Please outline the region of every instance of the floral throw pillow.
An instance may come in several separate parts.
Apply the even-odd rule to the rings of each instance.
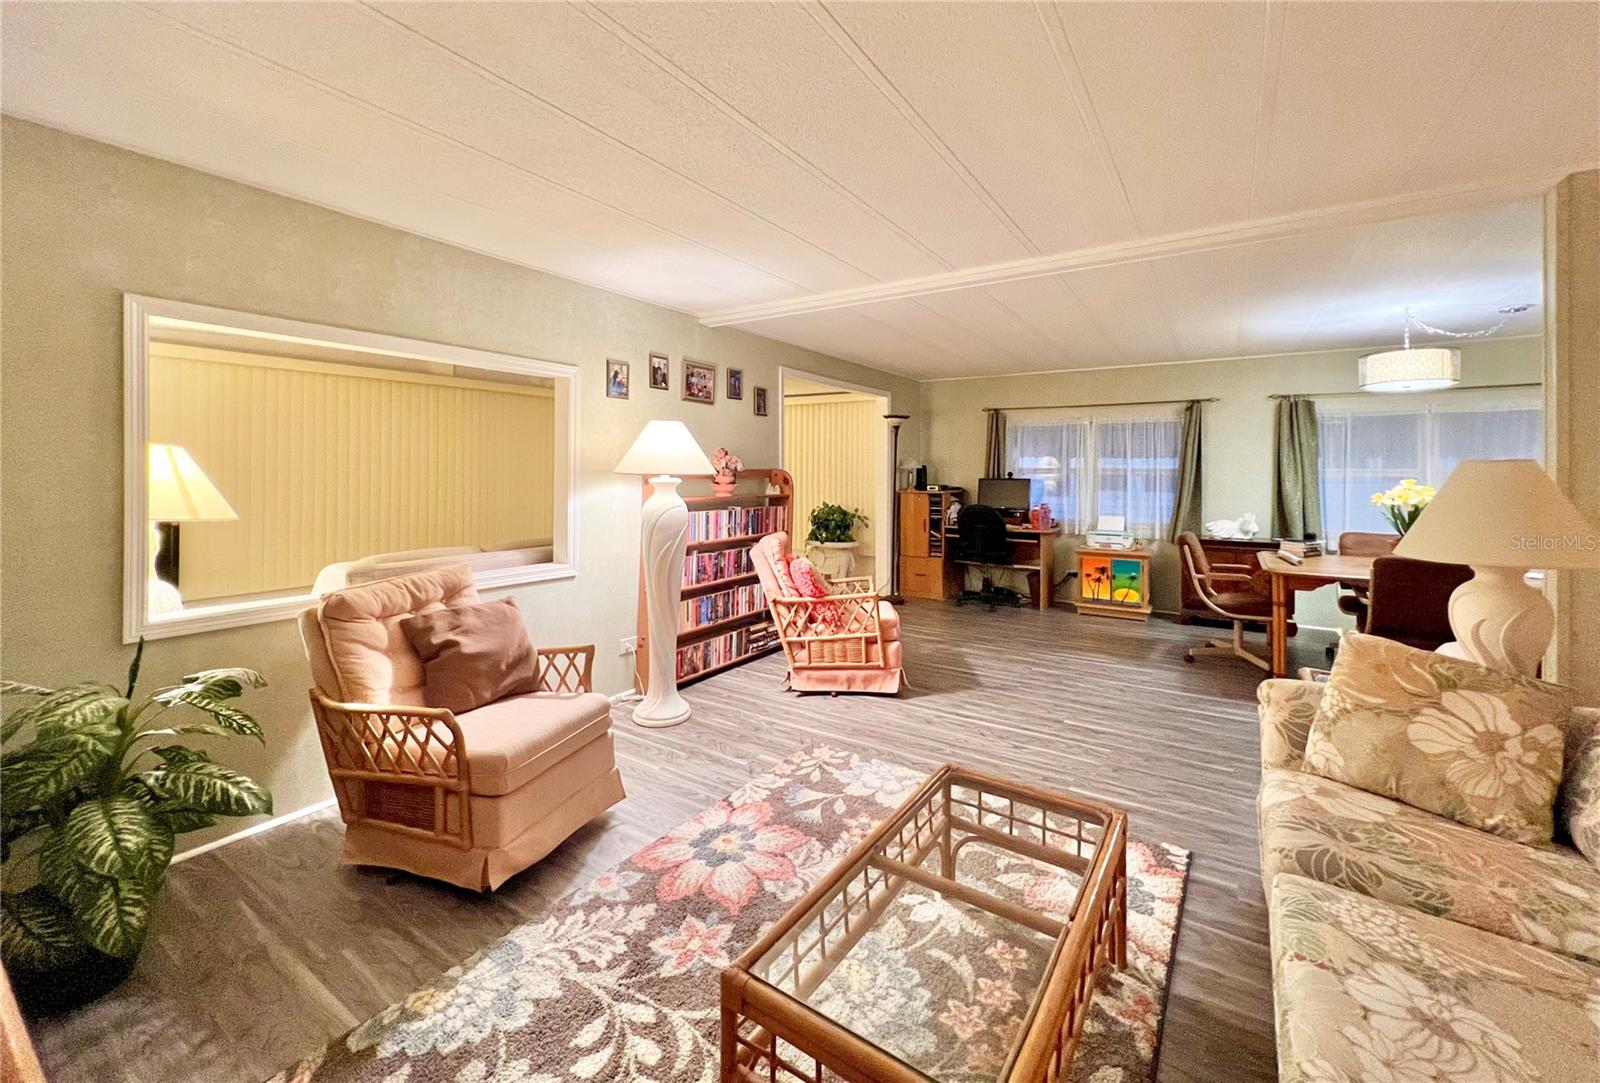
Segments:
[[[1579,708],[1574,710],[1568,722],[1565,776],[1560,795],[1559,812],[1562,824],[1575,847],[1596,865],[1600,867],[1600,708]]]
[[[1547,843],[1552,837],[1554,803],[1562,775],[1566,721],[1572,709],[1569,690],[1515,673],[1458,660],[1374,636],[1346,632],[1310,730],[1302,769],[1520,842]]]
[[[807,557],[796,556],[790,561],[789,570],[800,596],[813,599],[824,599],[831,593],[830,586],[822,574]],[[811,620],[814,628],[824,634],[831,634],[843,621],[843,613],[838,603],[822,602],[811,607]]]

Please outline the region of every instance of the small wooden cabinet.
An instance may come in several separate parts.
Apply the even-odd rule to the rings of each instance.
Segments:
[[[964,490],[956,487],[936,490],[903,490],[898,494],[900,590],[907,597],[941,600],[952,597],[958,588],[952,568],[946,534],[946,514],[953,501],[964,501]]]
[[[1270,600],[1270,581],[1266,572],[1261,568],[1256,555],[1263,551],[1277,551],[1278,543],[1271,539],[1221,539],[1201,538],[1201,546],[1211,564],[1231,564],[1244,565],[1251,569],[1252,581],[1247,587],[1231,584],[1228,589],[1244,589]],[[1182,575],[1181,590],[1182,609],[1180,619],[1184,623],[1199,621],[1227,623],[1222,617],[1207,607],[1196,591],[1188,574],[1185,570]]]

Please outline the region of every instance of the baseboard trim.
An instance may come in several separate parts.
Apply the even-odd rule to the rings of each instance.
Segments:
[[[176,864],[191,858],[283,825],[289,822],[323,810],[335,805],[336,799],[331,797],[290,813],[285,814],[251,826],[242,830],[182,852],[173,857],[172,864]]]

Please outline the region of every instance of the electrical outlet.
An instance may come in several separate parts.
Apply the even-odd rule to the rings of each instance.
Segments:
[[[621,638],[620,645],[619,654],[624,656],[636,654],[638,650],[638,636],[629,636]]]

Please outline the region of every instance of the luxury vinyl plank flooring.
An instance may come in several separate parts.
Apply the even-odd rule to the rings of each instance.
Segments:
[[[258,1081],[391,1003],[515,926],[547,912],[563,895],[798,748],[822,742],[927,768],[952,758],[1014,779],[1073,789],[1126,807],[1134,834],[1194,851],[1161,1056],[1162,1081],[1275,1080],[1266,916],[1258,873],[1254,802],[1258,771],[1254,692],[1258,670],[1220,657],[1183,664],[1182,647],[1209,634],[1158,620],[1146,625],[1028,609],[995,612],[913,602],[904,608],[907,666],[915,685],[899,699],[802,697],[778,691],[783,666],[775,656],[712,678],[685,691],[697,714],[684,726],[660,731],[632,727],[618,711],[618,754],[630,798],[493,895],[482,896],[401,874],[338,866],[341,824],[329,810],[174,866],[143,958],[133,978],[113,995],[72,1016],[40,1022],[34,1036],[55,1083]],[[1293,644],[1302,662],[1316,662],[1327,638],[1307,631]]]

